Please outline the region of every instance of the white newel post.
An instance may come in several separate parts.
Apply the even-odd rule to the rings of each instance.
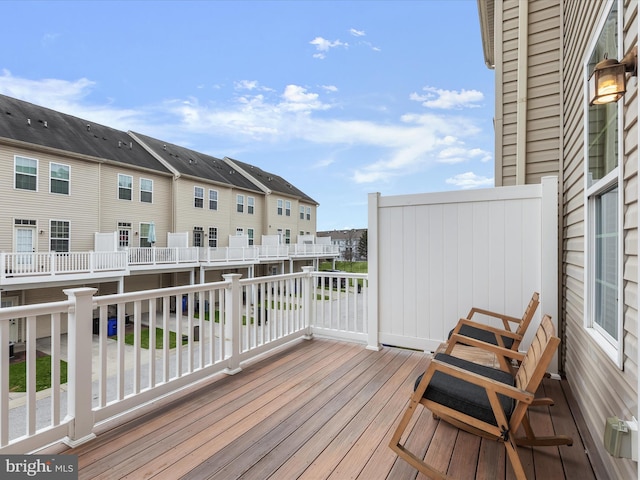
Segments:
[[[379,337],[378,307],[379,295],[379,267],[378,262],[379,258],[378,245],[378,217],[380,193],[370,193],[368,196],[368,290],[368,334],[367,349],[376,351],[380,350]]]
[[[224,332],[224,341],[230,340],[231,346],[231,354],[228,358],[225,373],[230,374],[235,374],[241,371],[239,360],[240,352],[241,330],[242,319],[241,318],[241,288],[239,281],[242,275],[240,274],[224,274],[223,279],[232,283],[225,288],[225,299]]]
[[[302,269],[306,276],[302,279],[303,304],[303,308],[304,324],[306,333],[304,338],[310,340],[313,338],[312,327],[311,302],[311,298],[313,294],[313,283],[311,274],[314,270],[314,266],[303,266]]]
[[[92,324],[93,296],[98,290],[94,288],[64,289],[64,292],[74,304],[69,310],[68,315],[68,408],[67,417],[71,419],[69,426],[69,433],[63,442],[73,447],[95,438],[95,434],[92,432],[94,425],[94,415],[92,409]]]

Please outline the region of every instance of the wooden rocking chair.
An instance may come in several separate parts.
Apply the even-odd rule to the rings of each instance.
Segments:
[[[391,440],[390,447],[401,458],[427,476],[439,479],[451,478],[427,464],[399,443],[419,403],[430,410],[437,417],[459,428],[476,435],[497,440],[503,443],[517,479],[524,480],[526,476],[517,451],[518,446],[539,446],[572,445],[572,438],[567,436],[538,437],[534,433],[527,415],[527,408],[534,403],[534,396],[560,341],[556,336],[550,317],[545,315],[526,355],[500,347],[500,354],[521,361],[520,367],[515,374],[464,360],[444,353],[437,353],[425,373],[416,382],[416,387],[409,404]],[[525,433],[524,437],[516,437],[521,426]]]
[[[534,292],[530,301],[526,308],[522,318],[515,317],[479,308],[473,307],[470,311],[466,318],[460,319],[454,329],[449,333],[449,337],[456,334],[472,338],[513,350],[517,350],[539,304],[539,293]],[[499,319],[503,322],[504,329],[495,328],[482,323],[476,322],[472,318],[475,313]],[[515,331],[511,330],[510,322],[517,324]]]
[[[474,346],[480,342],[517,351],[539,305],[539,294],[535,291],[525,310],[522,318],[515,317],[475,307],[472,308],[466,318],[461,318],[454,329],[449,332],[448,341],[441,344],[435,353],[446,353],[465,358],[466,354],[459,351],[453,353],[453,347],[457,345],[463,348]],[[497,328],[483,323],[477,322],[472,319],[476,313],[502,320],[504,328]],[[504,358],[496,357],[502,369],[507,369],[507,362]],[[510,323],[517,324],[515,330],[511,329]],[[473,352],[469,355],[473,358]]]

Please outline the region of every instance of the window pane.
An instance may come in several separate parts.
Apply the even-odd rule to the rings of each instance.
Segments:
[[[120,174],[118,177],[118,183],[119,187],[118,194],[118,198],[126,200],[132,200],[132,177],[127,175]]]
[[[613,103],[589,106],[588,115],[588,160],[589,176],[587,183],[587,188],[612,171],[618,164],[618,103]],[[604,27],[589,60],[588,72],[591,73],[596,64],[605,58],[619,58],[617,48],[618,43],[617,8],[615,1],[613,7],[608,16]]]
[[[16,157],[15,162],[15,188],[35,191],[37,190],[37,160],[19,157]]]
[[[61,221],[51,221],[51,229],[50,250],[56,252],[69,252],[69,222]]]
[[[616,187],[596,198],[595,214],[595,304],[594,321],[616,340],[618,336],[618,231],[618,188]]]

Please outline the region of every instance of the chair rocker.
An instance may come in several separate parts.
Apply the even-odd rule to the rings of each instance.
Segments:
[[[517,446],[545,446],[572,445],[573,439],[567,436],[554,436],[540,437],[535,435],[527,415],[529,406],[535,404],[534,397],[560,341],[556,335],[550,316],[545,315],[527,352],[523,355],[501,347],[494,347],[503,356],[521,360],[520,366],[515,373],[478,364],[443,353],[436,354],[426,371],[416,382],[416,387],[409,404],[390,442],[391,449],[401,458],[424,474],[433,478],[446,479],[451,478],[428,464],[400,444],[401,439],[415,412],[417,405],[421,404],[442,420],[470,433],[502,442],[517,479],[524,480],[526,476],[517,451]],[[526,436],[517,436],[521,426]]]

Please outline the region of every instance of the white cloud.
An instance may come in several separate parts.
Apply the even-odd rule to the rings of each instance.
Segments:
[[[257,90],[260,91],[274,91],[267,87],[260,85],[258,81],[254,80],[242,80],[234,82],[234,88],[238,91],[244,90],[251,91]]]
[[[491,156],[488,152],[471,144],[475,135],[482,133],[478,125],[461,115],[427,113],[402,115],[398,120],[385,122],[330,116],[333,105],[324,101],[320,92],[328,88],[318,86],[319,92],[294,84],[287,85],[279,94],[253,81],[238,82],[236,86],[244,88],[235,97],[210,103],[194,98],[168,99],[158,104],[132,109],[118,109],[111,103],[93,106],[87,101],[96,83],[84,78],[73,81],[53,79],[31,80],[14,77],[5,69],[0,76],[0,93],[21,99],[123,130],[134,130],[188,146],[195,136],[202,136],[209,143],[219,145],[250,145],[254,148],[265,148],[269,144],[309,144],[345,150],[338,156],[332,156],[315,164],[318,168],[340,162],[354,151],[365,151],[339,167],[357,184],[388,181],[426,171],[441,162],[454,163],[454,159],[486,161]],[[448,183],[465,188],[491,183],[492,179],[465,174],[450,179]]]
[[[356,37],[361,37],[366,35],[366,33],[362,30],[358,30],[354,28],[351,28],[349,31],[351,35],[355,36]]]
[[[291,111],[300,111],[323,110],[330,108],[330,106],[321,102],[317,93],[311,93],[301,86],[293,85],[287,85],[281,97],[285,100],[281,104],[282,108]]]
[[[41,41],[42,45],[46,47],[55,43],[60,36],[60,34],[56,33],[46,33],[48,34],[44,34]]]
[[[328,92],[337,92],[338,90],[338,88],[336,86],[332,85],[322,85],[321,88]]]
[[[438,161],[442,163],[451,164],[455,164],[479,158],[481,162],[486,162],[492,158],[491,153],[478,148],[469,149],[462,146],[453,146],[441,150],[438,155]]]
[[[419,102],[424,106],[429,108],[446,109],[477,108],[481,105],[477,105],[484,100],[484,96],[481,91],[473,90],[466,90],[456,91],[440,89],[426,86],[422,89],[427,93],[422,95],[414,92],[410,95],[410,99]]]
[[[48,79],[32,80],[13,76],[10,71],[3,69],[0,78],[0,93],[68,114],[87,119],[118,129],[132,128],[136,125],[141,125],[143,112],[135,109],[121,109],[105,105],[89,105],[87,99],[96,83],[84,77],[74,81],[56,79]]]
[[[466,173],[459,174],[447,179],[445,183],[464,189],[468,189],[482,187],[493,187],[494,183],[494,178],[479,176],[472,172],[464,172]]]
[[[341,42],[340,40],[330,41],[321,37],[317,37],[309,43],[315,46],[318,53],[314,54],[312,57],[322,59],[326,58],[326,54],[331,48],[342,47],[348,48],[348,43]]]

